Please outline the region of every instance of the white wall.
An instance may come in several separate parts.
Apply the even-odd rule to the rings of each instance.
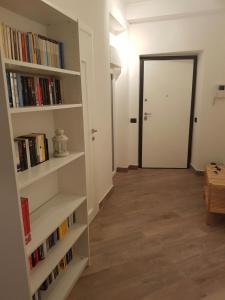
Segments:
[[[129,142],[128,138],[129,122],[129,108],[128,85],[129,76],[128,73],[128,30],[128,25],[125,18],[125,7],[123,2],[119,0],[109,0],[109,10],[114,17],[124,26],[125,30],[124,32],[118,35],[113,38],[113,46],[117,48],[119,53],[122,65],[120,77],[115,81],[115,90],[116,112],[116,122],[115,126],[116,146],[116,167],[127,168],[129,164],[128,155],[128,146]]]
[[[97,186],[97,195],[98,201],[101,201],[112,186],[112,168],[111,164],[112,158],[111,135],[111,114],[110,91],[109,47],[108,22],[108,6],[107,1],[101,0],[69,0],[65,1],[57,0],[49,0],[49,2],[64,10],[68,14],[77,18],[92,29],[94,33],[95,63],[96,68],[95,72],[96,76],[95,78],[96,86],[96,110],[99,114],[95,116],[95,126],[98,130],[98,134],[96,137],[96,154],[97,176],[96,180]]]
[[[130,22],[136,23],[141,21],[171,18],[206,13],[218,12],[225,8],[225,1],[223,0],[169,0],[171,1],[165,0],[152,0],[148,1],[142,1],[135,3],[129,4],[127,10],[127,20]]]
[[[129,96],[130,100],[130,116],[134,116],[138,117],[139,85],[139,55],[148,54],[168,54],[172,53],[181,54],[187,52],[199,54],[199,63],[197,84],[196,107],[196,114],[198,121],[194,128],[193,164],[197,169],[202,170],[207,162],[214,161],[225,161],[225,101],[219,101],[213,106],[213,98],[215,91],[215,86],[220,83],[225,84],[225,15],[223,12],[219,13],[214,13],[210,14],[174,19],[135,24],[130,26],[130,61],[129,59],[130,71]],[[138,156],[138,126],[130,125],[129,132],[130,132],[129,149],[130,149],[129,160],[129,164],[136,164]],[[218,3],[219,1],[213,1]]]

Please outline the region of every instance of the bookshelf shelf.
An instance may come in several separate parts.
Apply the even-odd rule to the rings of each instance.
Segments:
[[[30,282],[31,292],[35,294],[36,291],[40,286],[43,282],[53,270],[64,256],[69,249],[73,246],[87,228],[87,225],[77,224],[72,228],[70,229],[63,239],[59,241],[57,245],[52,248],[49,252],[47,257],[34,268],[30,273]]]
[[[37,112],[49,111],[60,110],[73,109],[78,108],[82,108],[82,104],[59,104],[61,105],[57,105],[41,106],[27,107],[15,108],[11,108],[10,111],[11,114],[18,114],[22,113]]]
[[[80,72],[52,67],[36,64],[14,60],[9,59],[5,58],[4,60],[6,69],[7,70],[15,71],[25,73],[46,75],[51,76],[59,76],[63,77],[68,76],[80,76]]]
[[[82,273],[86,267],[88,263],[88,258],[81,258],[77,256],[77,257],[74,258],[74,262],[68,265],[68,268],[66,273],[62,276],[60,275],[56,282],[57,287],[55,288],[50,287],[49,289],[43,297],[42,296],[43,300],[65,300],[73,286],[79,278]]]
[[[31,215],[31,226],[32,238],[31,242],[27,245],[26,249],[27,251],[27,255],[30,256],[48,237],[54,230],[61,225],[63,221],[83,204],[87,197],[81,197],[74,195],[58,194],[34,212]]]
[[[84,152],[80,152],[76,153],[70,153],[67,157],[61,158],[51,158],[50,160],[43,163],[35,167],[29,169],[23,172],[19,172],[17,177],[18,179],[18,185],[20,189],[22,189],[30,185],[36,181],[54,172],[72,162],[78,159],[83,156],[84,156]]]

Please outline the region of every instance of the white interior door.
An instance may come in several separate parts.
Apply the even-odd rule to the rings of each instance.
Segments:
[[[143,102],[143,124],[142,147],[142,167],[153,168],[187,168],[189,137],[190,120],[192,93],[192,86],[194,62],[191,60],[148,60],[144,62],[144,79]]]
[[[97,137],[97,132],[94,125],[95,107],[95,95],[94,72],[94,66],[93,39],[93,34],[90,30],[83,26],[80,26],[80,45],[81,67],[82,94],[83,101],[84,121],[85,142],[86,160],[86,166],[87,188],[87,196],[88,210],[89,222],[93,220],[97,213],[99,209],[99,207],[96,195],[96,186],[95,182],[96,174],[95,175],[96,170],[95,163],[96,163],[95,154],[95,140]]]

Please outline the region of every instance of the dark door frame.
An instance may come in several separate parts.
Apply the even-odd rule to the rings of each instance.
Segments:
[[[192,92],[191,107],[190,119],[189,134],[188,155],[187,160],[187,168],[190,168],[192,153],[193,130],[194,122],[195,100],[196,93],[197,73],[198,61],[198,57],[197,55],[163,56],[155,56],[143,55],[141,56],[140,57],[140,74],[139,97],[139,148],[138,153],[139,167],[142,168],[142,158],[143,136],[143,107],[144,85],[144,63],[145,61],[154,60],[193,60],[194,65],[193,72]]]

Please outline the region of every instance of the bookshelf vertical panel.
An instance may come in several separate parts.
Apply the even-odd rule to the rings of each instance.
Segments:
[[[23,233],[21,218],[22,215],[19,196],[17,186],[15,164],[15,157],[14,150],[12,146],[13,140],[11,117],[9,114],[8,105],[8,95],[5,71],[5,67],[3,64],[3,50],[1,45],[0,54],[0,132],[2,137],[4,137],[4,143],[1,148],[0,163],[0,197],[1,201],[0,220],[1,244],[1,251],[0,262],[2,274],[0,283],[2,299],[13,299],[20,298],[26,300],[30,299],[30,293],[28,281],[27,264],[25,253]],[[20,276],[13,276],[16,274],[20,274]]]

